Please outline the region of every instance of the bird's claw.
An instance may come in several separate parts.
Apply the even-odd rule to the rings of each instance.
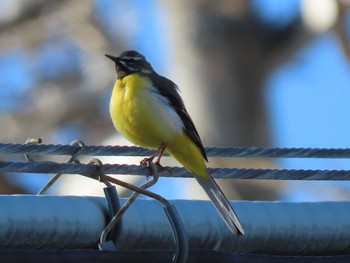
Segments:
[[[148,158],[144,158],[140,163],[140,165],[147,167],[151,166],[150,165],[150,162],[153,162],[154,157],[150,157]],[[158,169],[163,170],[168,170],[168,168],[161,165],[159,161],[157,161],[154,163]],[[146,179],[149,180],[151,179],[151,176],[146,176]]]
[[[148,158],[144,158],[140,163],[140,165],[145,166],[149,166],[149,163],[152,162],[153,162],[154,157],[150,157]],[[164,168],[160,163],[160,162],[158,159],[154,164],[159,168]]]
[[[140,163],[140,165],[148,167],[146,166],[149,166],[149,163],[153,161],[154,157],[149,157],[151,158],[144,158]]]

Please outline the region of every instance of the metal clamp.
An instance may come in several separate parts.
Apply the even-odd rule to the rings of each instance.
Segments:
[[[119,198],[117,192],[116,187],[107,180],[105,180],[104,171],[104,167],[101,161],[96,158],[94,158],[89,161],[89,164],[94,164],[97,169],[96,175],[97,175],[95,179],[105,184],[106,186],[104,189],[105,196],[108,204],[110,219],[111,217],[109,224],[106,226],[110,225],[113,220],[117,214],[121,210],[120,205]],[[99,242],[98,246],[100,250],[115,250],[115,246],[113,240],[119,240],[119,234],[121,230],[122,223],[120,220],[117,225],[117,221],[110,230],[106,234],[104,240]],[[102,233],[106,231],[104,230]]]
[[[139,191],[134,191],[132,195],[130,197],[124,204],[118,212],[112,219],[106,227],[102,233],[100,239],[100,244],[104,243],[106,240],[108,234],[114,229],[115,225],[119,222],[123,215],[135,200],[137,197],[141,192]],[[154,163],[150,162],[150,166],[152,170],[153,174],[153,178],[144,184],[139,187],[139,189],[146,189],[153,185],[157,182],[159,177],[157,169],[155,167]]]
[[[149,166],[152,172],[153,179],[149,181],[140,187],[127,183],[107,175],[103,175],[102,181],[108,181],[133,191],[135,192],[132,195],[124,205],[112,219],[101,234],[99,247],[102,249],[108,249],[115,250],[115,246],[111,246],[110,242],[106,243],[107,236],[121,218],[122,216],[139,194],[145,195],[157,200],[163,204],[165,213],[167,217],[172,228],[173,235],[175,246],[175,252],[173,258],[173,263],[184,263],[187,261],[188,253],[188,242],[184,227],[180,217],[174,205],[170,204],[170,202],[163,197],[145,189],[149,187],[157,182],[159,176],[157,167],[154,163],[150,161]]]

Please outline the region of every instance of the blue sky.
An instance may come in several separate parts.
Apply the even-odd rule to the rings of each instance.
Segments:
[[[349,86],[350,82],[349,67],[349,63],[345,59],[337,41],[334,35],[328,33],[312,42],[298,53],[293,61],[275,71],[270,77],[266,84],[268,88],[268,104],[271,105],[270,113],[273,120],[273,129],[276,135],[275,137],[277,144],[286,144],[286,146],[323,147],[350,147],[350,141],[346,140],[350,131],[349,128],[350,116],[348,113],[350,109],[349,100],[350,91]]]

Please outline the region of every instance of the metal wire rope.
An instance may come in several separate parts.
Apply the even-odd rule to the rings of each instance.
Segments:
[[[290,180],[350,180],[350,170],[306,170],[284,169],[261,169],[239,168],[208,168],[214,178],[231,179],[249,179]],[[35,173],[51,173],[74,174],[80,174],[89,176],[93,176],[96,168],[90,164],[59,163],[46,161],[37,161],[28,163],[20,162],[10,162],[0,161],[0,172],[12,172]],[[106,174],[117,174],[140,175],[151,175],[149,169],[146,167],[135,165],[130,165],[104,164],[104,169]],[[160,171],[159,176],[164,177],[178,177],[182,178],[193,177],[186,169],[178,167],[165,167],[165,169]]]
[[[283,148],[261,147],[206,147],[207,155],[210,157],[255,157],[278,158],[350,158],[350,148]],[[41,144],[8,144],[0,143],[0,154],[10,154],[53,155],[72,155],[81,149],[79,145],[63,145]],[[86,145],[79,155],[100,156],[146,156],[151,155],[155,151],[134,146],[90,146]]]

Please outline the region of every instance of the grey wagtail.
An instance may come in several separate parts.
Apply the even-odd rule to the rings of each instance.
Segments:
[[[135,51],[125,51],[117,57],[110,55],[105,55],[115,63],[116,79],[110,103],[110,113],[114,126],[126,139],[135,144],[143,147],[156,149],[155,154],[140,163],[145,164],[158,156],[156,164],[159,164],[163,151],[167,152],[184,166],[197,180],[209,197],[229,229],[235,234],[243,235],[244,231],[235,212],[227,199],[208,171],[206,166],[207,156],[199,135],[195,126],[185,107],[182,99],[179,94],[177,85],[170,80],[156,73],[144,56]]]

